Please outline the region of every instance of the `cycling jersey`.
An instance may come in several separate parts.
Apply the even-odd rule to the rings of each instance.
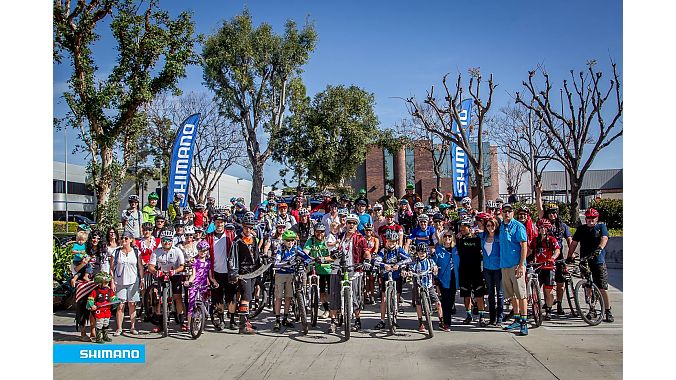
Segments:
[[[434,241],[435,228],[433,226],[429,226],[424,230],[419,227],[414,228],[409,237],[413,242],[411,242],[415,244],[422,243],[426,243],[431,246],[438,242]]]
[[[303,248],[304,250],[309,252],[309,256],[313,258],[320,257],[329,257],[329,252],[325,242],[315,239],[315,237],[310,237],[307,241]],[[331,263],[326,263],[324,264],[315,264],[316,272],[319,275],[327,275],[331,273]]]
[[[460,261],[459,266],[460,272],[468,272],[477,269],[481,270],[481,263],[483,259],[483,254],[481,246],[481,239],[475,235],[471,237],[461,237],[457,239],[457,248]]]
[[[294,245],[292,248],[288,249],[285,246],[277,251],[274,264],[275,270],[277,274],[294,274],[294,268],[290,264],[296,257],[300,257],[306,264],[312,261],[312,258],[309,256],[301,249],[297,246]]]
[[[439,268],[438,274],[436,276],[440,283],[443,288],[451,288],[451,276],[454,269],[454,263],[452,254],[455,248],[447,248],[443,246],[440,242],[436,247],[435,252],[433,259],[435,263]]]
[[[422,260],[416,257],[411,266],[411,271],[416,272],[426,272],[421,278],[423,287],[430,288],[433,286],[433,276],[432,269],[437,266],[434,261],[428,258],[422,259]]]
[[[152,238],[149,244],[148,242],[147,244],[146,239],[141,238],[136,240],[136,245],[139,249],[142,261],[145,265],[148,263],[153,252],[156,248],[160,246],[160,238]]]
[[[544,269],[554,269],[554,266],[552,262],[552,257],[555,250],[560,249],[560,247],[556,238],[552,236],[547,236],[547,240],[541,242],[539,238],[534,239],[531,243],[529,247],[535,254],[535,263],[545,263],[547,264],[540,266]]]
[[[411,258],[402,247],[397,247],[393,249],[383,248],[377,253],[374,261],[374,265],[379,267],[384,270],[385,264],[390,265],[398,265],[399,267],[396,271],[392,271],[392,276],[394,280],[400,277],[401,266],[411,263]],[[387,278],[388,276],[386,272],[382,272],[382,278]]]
[[[143,222],[149,222],[153,224],[154,226],[155,222],[155,219],[156,215],[160,214],[160,209],[149,204],[146,204],[142,209],[143,218]]]
[[[184,255],[180,248],[173,246],[167,251],[161,247],[154,250],[150,258],[149,264],[154,265],[157,270],[166,271],[174,270],[185,263]]]
[[[252,236],[248,237],[242,235],[238,235],[233,242],[230,255],[228,259],[228,265],[229,275],[234,277],[239,274],[247,274],[255,271],[261,264],[259,251],[256,238]]]

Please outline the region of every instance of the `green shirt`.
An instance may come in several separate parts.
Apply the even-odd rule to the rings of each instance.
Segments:
[[[153,227],[155,224],[156,208],[150,205],[151,204],[147,204],[143,207],[142,211],[143,215],[143,222],[149,222],[153,224]]]
[[[329,253],[328,249],[324,241],[316,241],[315,237],[310,237],[305,244],[304,249],[309,251],[309,255],[313,258],[320,257],[328,257]],[[324,264],[315,264],[316,272],[321,275],[326,275],[331,274],[331,263],[326,263]]]

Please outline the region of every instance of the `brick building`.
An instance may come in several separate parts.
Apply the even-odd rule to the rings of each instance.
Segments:
[[[355,189],[366,188],[369,201],[374,202],[385,193],[386,184],[392,185],[395,190],[395,195],[400,198],[405,192],[406,183],[411,181],[415,186],[415,190],[423,199],[425,204],[432,189],[436,187],[436,177],[434,173],[432,156],[429,151],[418,147],[414,148],[402,148],[394,155],[382,148],[374,146],[369,149],[365,162],[359,166],[351,183]],[[484,170],[486,199],[495,199],[499,194],[499,184],[497,154],[497,147],[484,142],[483,147],[485,165]],[[450,153],[442,164],[441,188],[438,190],[443,194],[452,191],[451,162]],[[473,207],[478,207],[478,197],[476,187],[471,186],[470,195],[473,201]],[[473,170],[470,166],[469,172],[471,185],[474,184]]]

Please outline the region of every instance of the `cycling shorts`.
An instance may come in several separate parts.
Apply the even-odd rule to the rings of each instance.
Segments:
[[[170,280],[172,292],[174,296],[183,294],[183,286],[184,276],[182,275],[175,275],[170,277]]]
[[[395,281],[396,286],[396,290],[398,294],[401,294],[403,290],[403,280],[401,276],[392,280]],[[380,288],[383,295],[384,295],[386,288],[387,277],[379,276],[379,288]]]
[[[214,272],[214,277],[217,283],[219,284],[218,288],[212,290],[212,299],[214,304],[229,303],[233,301],[236,293],[237,289],[236,285],[228,283],[228,273],[222,273]]]
[[[607,268],[605,263],[601,264],[593,263],[589,263],[592,275],[592,280],[595,285],[601,289],[608,290],[608,273]]]
[[[475,297],[482,297],[486,295],[487,288],[485,284],[485,280],[480,267],[472,268],[464,271],[462,265],[459,269],[459,277],[460,297],[471,297],[471,293],[473,292]]]
[[[564,283],[565,281],[565,275],[564,277],[566,263],[565,265],[565,260],[556,260],[555,265],[555,282],[558,283]]]
[[[538,280],[541,286],[542,286],[547,289],[551,289],[554,288],[555,284],[555,273],[554,275],[555,270],[551,269],[540,269],[538,275]]]

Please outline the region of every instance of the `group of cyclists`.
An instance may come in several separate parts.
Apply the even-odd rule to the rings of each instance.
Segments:
[[[104,235],[99,231],[91,231],[79,236],[72,264],[73,278],[83,288],[95,279],[98,288],[112,287],[117,302],[129,302],[132,334],[139,334],[134,327],[133,303],[140,302],[146,292],[156,292],[157,278],[169,277],[178,327],[186,332],[198,295],[203,299],[209,291],[217,330],[231,329],[243,334],[256,334],[256,327],[251,323],[250,308],[259,272],[267,270],[274,272],[273,330],[295,327],[289,317],[293,294],[293,277],[299,261],[318,275],[322,318],[328,320],[328,333],[335,333],[344,318],[354,318],[353,331],[364,329],[360,315],[365,306],[380,303],[380,320],[372,328],[378,330],[386,328],[385,282],[394,280],[399,304],[403,303],[402,291],[417,273],[422,288],[411,285],[411,305],[415,306],[419,331],[424,332],[433,325],[424,323],[420,289],[425,289],[438,317],[437,330],[449,332],[458,289],[466,310],[465,324],[477,323],[479,327],[499,327],[528,336],[526,296],[526,262],[534,262],[540,265],[538,277],[544,291],[544,320],[563,314],[563,273],[579,243],[581,257],[589,260],[594,283],[600,288],[607,308],[603,311],[606,323],[614,320],[607,297],[607,271],[604,259],[608,232],[595,209],[587,209],[585,222],[577,228],[574,235],[559,217],[557,203],[537,204],[538,215],[532,215],[528,207],[516,208],[500,199],[488,200],[482,210],[474,208],[469,197],[462,198],[458,205],[449,193],[445,197],[434,189],[426,205],[409,182],[402,197],[397,199],[391,187],[375,203],[370,202],[363,188],[356,199],[324,193],[322,202],[313,206],[300,187],[290,205],[272,192],[253,210],[248,210],[242,198],[232,198],[228,206],[216,206],[214,197],[209,197],[206,204],[196,204],[192,198],[182,207],[183,194],[177,194],[169,205],[166,214],[158,208],[158,195],[152,192],[143,208],[137,195],[128,197],[129,206],[121,215],[122,239],[113,228],[105,236],[107,249],[90,249],[94,238],[100,240]],[[352,293],[352,315],[340,316],[343,274],[339,262],[349,271]],[[91,317],[93,341],[103,342],[99,322],[95,330],[91,296],[88,305],[80,304],[77,317],[85,339],[84,324]],[[161,309],[155,303],[148,319],[156,325],[154,332],[162,332]],[[118,315],[116,335],[122,331],[123,310]],[[98,294],[93,284],[84,291]],[[568,246],[568,256],[563,258],[564,244]],[[114,296],[106,293],[106,304]],[[97,276],[98,272],[111,273],[106,276]],[[182,297],[187,287],[188,298]]]

